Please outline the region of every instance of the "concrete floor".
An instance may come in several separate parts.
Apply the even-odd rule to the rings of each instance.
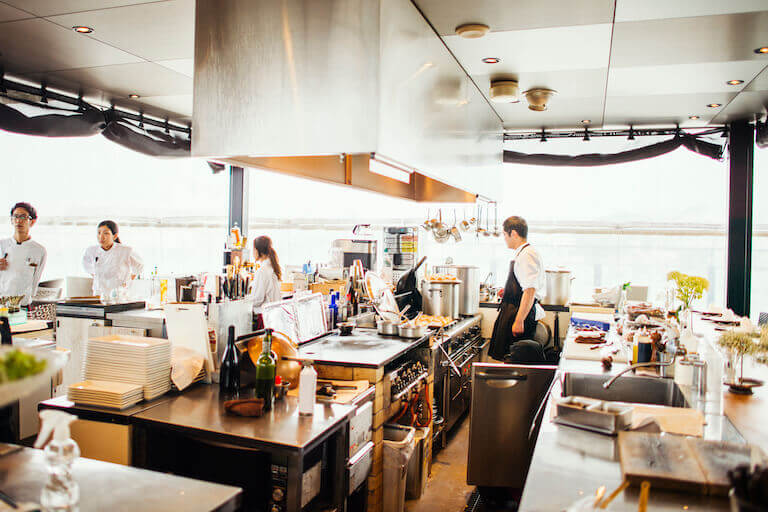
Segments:
[[[446,447],[438,452],[436,457],[433,461],[431,475],[427,483],[425,491],[419,500],[406,500],[405,507],[405,512],[461,512],[465,509],[468,499],[476,487],[466,484],[466,473],[469,437],[469,417],[465,415],[461,425],[454,428]]]

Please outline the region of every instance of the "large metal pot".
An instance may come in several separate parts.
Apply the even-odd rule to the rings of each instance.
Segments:
[[[460,281],[432,281],[424,280],[422,286],[422,299],[423,313],[435,316],[445,316],[453,318],[459,318],[459,289]]]
[[[574,278],[569,270],[560,269],[545,270],[546,276],[546,293],[542,303],[549,305],[565,305],[570,301],[571,283]]]
[[[437,273],[443,273],[456,276],[460,282],[459,291],[459,315],[464,316],[473,316],[479,312],[480,292],[479,271],[479,267],[463,265],[443,265],[434,267]]]

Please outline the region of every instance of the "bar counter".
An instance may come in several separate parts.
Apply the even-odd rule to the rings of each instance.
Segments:
[[[175,510],[209,512],[215,511],[228,512],[238,510],[241,502],[241,490],[236,487],[212,483],[94,460],[80,457],[73,465],[73,475],[80,488],[79,512],[133,512],[138,510],[149,512]],[[28,502],[39,503],[41,491],[47,480],[47,470],[42,450],[23,448],[16,452],[0,457],[0,488],[18,502]]]

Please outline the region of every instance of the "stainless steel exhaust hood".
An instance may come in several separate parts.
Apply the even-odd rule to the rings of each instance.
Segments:
[[[331,181],[421,201],[444,200],[428,191],[456,189],[443,197],[470,197],[465,192],[438,181],[442,170],[468,169],[502,162],[501,120],[415,6],[408,0],[197,0],[195,44],[193,155],[329,181],[323,173],[331,161],[339,165]],[[402,163],[412,177],[407,194],[392,178],[362,174],[373,153],[382,159]]]

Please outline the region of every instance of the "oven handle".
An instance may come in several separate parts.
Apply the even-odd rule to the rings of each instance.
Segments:
[[[457,365],[455,366],[459,367],[463,367],[463,366],[477,355],[477,352],[472,351],[474,352],[463,361]]]

